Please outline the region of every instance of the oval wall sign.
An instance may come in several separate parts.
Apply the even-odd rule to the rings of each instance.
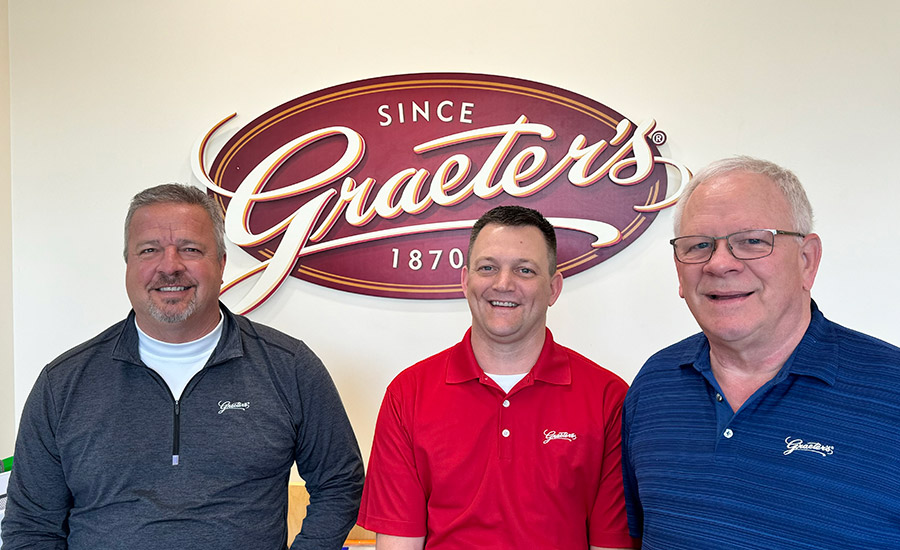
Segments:
[[[342,84],[299,97],[269,111],[238,130],[207,166],[205,159],[208,140],[233,114],[211,129],[194,148],[192,170],[224,207],[227,237],[261,262],[224,286],[223,293],[243,282],[251,287],[234,309],[245,314],[266,301],[289,275],[342,291],[394,298],[433,299],[462,298],[459,271],[465,260],[470,227],[483,212],[502,204],[518,204],[539,210],[557,227],[559,268],[566,277],[589,269],[626,248],[647,229],[658,211],[674,204],[690,174],[683,164],[660,156],[657,146],[666,140],[652,119],[636,123],[592,99],[552,86],[514,78],[462,73],[436,73],[389,76]],[[678,175],[670,190],[668,172]]]

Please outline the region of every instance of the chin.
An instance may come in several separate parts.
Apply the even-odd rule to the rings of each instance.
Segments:
[[[502,326],[485,326],[485,332],[492,337],[499,340],[508,338],[514,336],[520,330],[516,327]]]
[[[730,323],[713,323],[709,324],[701,325],[702,330],[708,337],[722,341],[739,341],[751,334],[752,330],[747,326],[742,324],[738,326]]]
[[[148,309],[151,316],[156,320],[163,323],[172,324],[182,323],[192,316],[196,308],[189,306],[180,308],[164,307],[159,307],[152,303]]]

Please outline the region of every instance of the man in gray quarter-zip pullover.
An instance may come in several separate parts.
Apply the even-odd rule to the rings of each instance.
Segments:
[[[305,520],[291,549],[338,549],[355,521],[363,479],[362,461],[356,440],[333,382],[319,359],[301,341],[232,313],[217,300],[225,261],[224,232],[219,207],[198,188],[165,184],[136,194],[126,219],[126,287],[133,309],[128,317],[91,340],[63,354],[42,371],[24,407],[15,450],[16,463],[9,486],[9,499],[2,527],[3,549],[164,549],[187,547],[196,550],[230,547],[281,550],[287,545],[287,494],[290,469],[295,462],[311,496]]]

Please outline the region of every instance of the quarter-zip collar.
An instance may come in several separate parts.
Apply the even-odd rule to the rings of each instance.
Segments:
[[[216,366],[229,360],[243,356],[243,349],[240,331],[235,315],[220,302],[219,303],[224,319],[222,335],[205,368]],[[132,309],[127,317],[112,353],[114,359],[141,366],[145,366],[140,359],[138,345],[138,336],[135,324],[135,314]]]

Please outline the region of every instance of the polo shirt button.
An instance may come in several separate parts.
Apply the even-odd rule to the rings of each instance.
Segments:
[[[501,431],[503,437],[509,437],[510,435],[510,431],[507,429],[505,429]]]
[[[724,437],[729,439],[733,436],[733,432],[730,428],[726,428],[723,433]]]
[[[508,408],[510,405],[510,401],[507,399],[506,399],[502,402],[502,406]]]
[[[720,393],[717,393],[716,396],[716,400],[719,402],[723,402],[724,398],[723,397]]]

